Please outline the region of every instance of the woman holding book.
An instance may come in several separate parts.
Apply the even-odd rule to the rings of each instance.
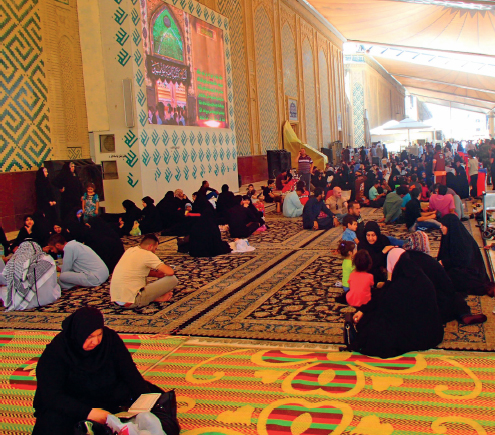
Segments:
[[[33,435],[72,435],[76,424],[82,420],[91,420],[104,424],[109,414],[119,412],[121,407],[127,407],[142,394],[149,393],[149,385],[139,372],[122,340],[114,330],[105,327],[102,313],[97,308],[83,307],[62,321],[62,331],[48,344],[40,358],[36,368],[37,388],[33,404],[36,420]]]

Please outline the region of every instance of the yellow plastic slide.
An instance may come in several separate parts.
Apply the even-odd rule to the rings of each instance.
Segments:
[[[315,149],[306,144],[303,144],[297,136],[288,121],[286,121],[283,128],[284,149],[291,152],[292,168],[297,168],[298,164],[297,160],[300,149],[303,148],[305,149],[307,154],[312,158],[315,167],[319,169],[324,170],[327,163],[328,163],[328,159],[326,155]]]

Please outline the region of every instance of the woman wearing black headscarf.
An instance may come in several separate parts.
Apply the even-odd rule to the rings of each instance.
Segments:
[[[213,257],[219,255],[230,253],[231,249],[228,243],[222,240],[220,231],[216,221],[214,212],[210,209],[206,209],[191,228],[189,238],[189,254],[194,257]]]
[[[437,302],[442,323],[445,324],[455,319],[464,324],[469,324],[482,323],[487,320],[486,316],[482,314],[475,315],[471,314],[471,309],[461,294],[454,290],[454,286],[449,276],[439,262],[429,255],[423,252],[417,251],[407,251],[410,258],[424,273],[428,277],[435,287]]]
[[[103,261],[107,267],[110,273],[112,273],[116,265],[124,253],[125,249],[121,239],[111,226],[99,217],[93,217],[88,221],[89,229],[86,233],[85,238],[85,244],[91,248]]]
[[[457,192],[461,199],[469,198],[469,184],[464,166],[462,166],[461,162],[457,161],[455,165],[456,176],[455,174],[457,189],[453,189]]]
[[[37,202],[37,208],[43,212],[45,216],[48,220],[50,224],[54,223],[57,217],[56,208],[56,203],[54,193],[50,181],[48,177],[48,171],[46,167],[41,167],[37,172],[35,182],[35,186]]]
[[[103,314],[96,308],[85,307],[79,309],[62,322],[62,330],[45,349],[38,362],[36,370],[37,388],[33,404],[36,420],[33,435],[73,435],[76,422],[88,419],[104,424],[109,413],[117,413],[121,406],[128,406],[142,394],[150,392],[148,385],[139,372],[122,340],[116,332],[104,326]]]
[[[440,247],[437,259],[443,266],[452,280],[455,290],[463,294],[482,295],[494,296],[494,283],[489,280],[481,253],[477,243],[456,215],[452,214],[447,214],[441,220],[442,227],[441,228],[442,235]]]
[[[128,235],[132,229],[135,221],[139,221],[141,214],[141,209],[139,209],[133,201],[129,200],[124,200],[122,204],[125,210],[125,214],[121,218],[123,222],[123,226],[120,229],[120,235],[123,236]]]
[[[352,350],[357,351],[365,355],[383,358],[389,358],[398,356],[408,352],[431,349],[443,341],[443,329],[437,304],[434,285],[417,265],[412,261],[404,250],[395,247],[389,253],[387,268],[391,276],[391,281],[388,281],[378,294],[373,294],[371,301],[361,307],[353,317],[358,332],[356,338],[351,344]]]
[[[142,199],[143,207],[144,207],[141,212],[140,228],[142,234],[146,234],[161,231],[161,224],[160,215],[157,209],[154,204],[154,201],[151,197],[147,196]]]
[[[24,240],[29,239],[33,240],[37,243],[42,247],[46,246],[46,244],[49,235],[43,222],[41,221],[40,216],[44,216],[40,213],[36,213],[24,216],[24,225],[20,229],[16,238],[12,243],[11,248],[13,250],[17,248]]]
[[[84,193],[83,187],[75,170],[75,164],[72,162],[68,162],[63,165],[61,172],[57,176],[53,184],[60,189],[61,195],[61,218],[65,219],[69,212],[76,207],[81,208],[82,202],[82,197]]]
[[[166,230],[172,227],[180,222],[184,220],[184,210],[181,210],[181,206],[177,203],[178,198],[175,197],[173,191],[168,191],[156,207],[159,214],[161,223],[162,229]]]
[[[218,214],[220,219],[226,220],[226,214],[227,210],[235,204],[235,195],[229,190],[229,186],[227,184],[223,184],[221,190],[221,192],[218,197],[216,203],[216,210]]]
[[[364,230],[364,234],[366,238],[359,242],[358,249],[364,249],[369,253],[372,259],[372,268],[369,273],[373,275],[375,283],[384,282],[386,278],[386,255],[383,251],[384,247],[392,245],[386,236],[382,235],[378,222],[370,221],[366,223]]]

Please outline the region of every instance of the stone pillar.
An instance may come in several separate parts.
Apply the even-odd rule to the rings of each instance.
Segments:
[[[495,109],[488,114],[489,132],[489,134],[491,138],[495,138]]]

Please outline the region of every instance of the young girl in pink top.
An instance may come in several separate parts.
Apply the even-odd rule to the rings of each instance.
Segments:
[[[350,275],[348,282],[349,282],[349,290],[346,294],[346,300],[349,305],[357,308],[369,302],[371,298],[371,289],[374,284],[373,274],[368,273],[372,266],[372,260],[369,254],[366,250],[360,250],[354,255],[353,262],[355,269]]]

